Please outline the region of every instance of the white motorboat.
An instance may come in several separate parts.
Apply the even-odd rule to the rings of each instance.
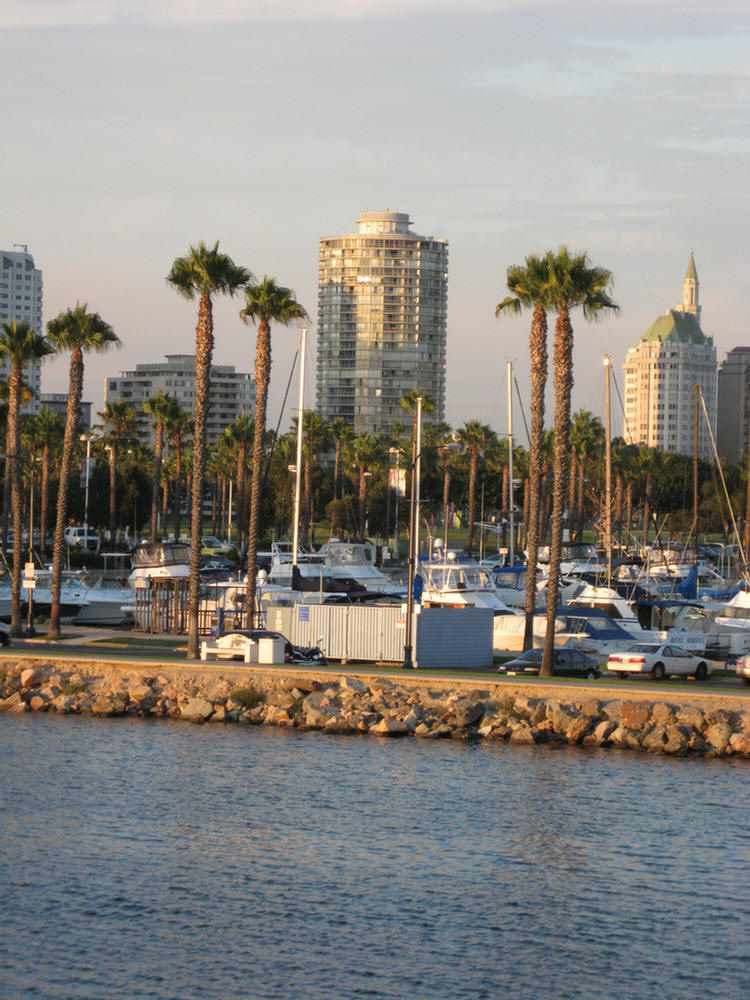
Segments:
[[[129,615],[122,609],[132,601],[132,591],[130,587],[90,575],[86,575],[75,580],[68,581],[65,586],[75,587],[85,602],[73,618],[72,623],[76,625],[93,625],[117,627],[129,622]]]
[[[376,567],[376,546],[370,542],[349,542],[333,537],[318,549],[317,555],[324,557],[325,574],[333,579],[343,579],[352,580],[366,590],[375,590],[386,593],[394,589],[392,582]]]

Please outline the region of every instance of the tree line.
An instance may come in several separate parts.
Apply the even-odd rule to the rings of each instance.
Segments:
[[[107,489],[107,528],[113,545],[119,525],[132,523],[136,534],[146,525],[153,541],[170,514],[175,535],[180,535],[183,497],[191,545],[188,656],[198,656],[197,616],[199,567],[206,503],[214,528],[227,529],[234,511],[237,545],[247,553],[247,608],[254,608],[258,546],[267,536],[285,536],[291,527],[296,425],[285,435],[265,427],[271,367],[271,326],[305,322],[308,316],[292,291],[266,276],[261,282],[218,250],[200,243],[174,262],[166,280],[181,296],[197,301],[195,408],[189,415],[170,394],[159,391],[138,410],[123,401],[105,403],[92,453],[100,459],[92,483],[92,509],[103,510],[102,490]],[[562,247],[507,269],[508,296],[496,308],[498,318],[530,309],[531,421],[528,450],[514,442],[513,461],[518,549],[526,547],[528,559],[527,628],[530,643],[538,547],[550,542],[548,617],[553,630],[559,587],[559,561],[565,527],[572,537],[596,530],[601,518],[604,431],[600,421],[586,410],[570,415],[570,396],[573,382],[571,310],[579,306],[589,321],[618,308],[610,296],[611,273]],[[2,326],[0,353],[11,363],[7,384],[6,479],[14,538],[20,540],[37,458],[40,536],[44,548],[50,511],[50,483],[58,482],[53,541],[51,639],[59,635],[59,599],[65,524],[77,494],[73,469],[83,450],[78,428],[85,354],[120,345],[114,331],[100,316],[79,303],[49,322],[45,336],[22,321]],[[324,523],[329,534],[405,538],[405,510],[391,484],[394,468],[409,469],[413,427],[407,420],[422,393],[417,387],[402,400],[406,418],[386,435],[356,435],[342,419],[328,423],[312,410],[303,413],[303,541],[314,543],[316,525]],[[507,543],[510,488],[507,440],[477,419],[456,428],[430,419],[430,401],[426,398],[421,509],[427,533],[448,543],[450,526],[459,518],[466,549],[475,554],[478,534],[490,525],[499,542]],[[688,520],[692,475],[690,459],[613,441],[613,527],[622,542],[629,542],[637,515],[646,539],[654,516],[669,512],[669,530],[680,531]],[[257,328],[255,366],[256,404],[254,417],[242,416],[229,425],[215,447],[207,448],[205,430],[214,339],[212,302],[217,294],[243,295],[242,320]],[[71,353],[67,414],[64,422],[46,411],[22,419],[23,370],[29,361],[63,350]],[[553,428],[544,430],[544,395],[548,374],[547,313],[556,315],[553,360],[555,407]],[[20,632],[21,545],[13,545],[11,627]],[[722,530],[725,520],[705,468],[703,506],[714,530]],[[155,448],[144,449],[135,431],[144,418],[154,425]],[[740,493],[740,471],[724,470],[729,486]]]

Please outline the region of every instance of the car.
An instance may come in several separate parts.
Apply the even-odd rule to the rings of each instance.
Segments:
[[[11,642],[10,630],[7,624],[0,622],[0,645],[4,647],[10,646]]]
[[[578,649],[562,648],[554,649],[553,658],[553,676],[574,676],[595,679],[601,676],[601,671],[597,660],[592,656]],[[531,649],[526,651],[519,656],[502,664],[498,668],[499,672],[510,674],[539,674],[544,649]]]
[[[82,526],[71,525],[66,528],[64,532],[64,540],[67,546],[71,548],[85,548],[89,551],[94,551],[98,550],[99,544],[99,536],[93,529]]]
[[[237,559],[237,553],[233,546],[223,543],[215,536],[202,536],[201,555],[218,555],[233,559]]]
[[[708,675],[708,664],[705,658],[667,642],[662,644],[654,643],[637,643],[625,651],[611,653],[608,658],[607,665],[608,670],[626,678],[630,674],[651,675],[656,681],[672,675],[691,676],[700,681],[705,680]]]
[[[743,683],[750,685],[750,654],[746,654],[741,656],[736,657],[735,671],[738,677],[740,677]]]

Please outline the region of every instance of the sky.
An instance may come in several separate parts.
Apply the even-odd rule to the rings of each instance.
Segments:
[[[0,250],[25,243],[44,276],[44,322],[80,300],[107,319],[123,343],[119,351],[86,357],[85,397],[101,410],[105,377],[173,353],[194,353],[196,305],[178,296],[164,281],[173,261],[202,239],[252,271],[292,288],[312,317],[307,386],[313,386],[319,238],[354,232],[360,212],[389,209],[409,213],[413,231],[450,241],[446,418],[455,428],[475,418],[507,434],[506,367],[511,360],[528,415],[528,317],[495,319],[509,266],[564,243],[612,272],[619,314],[591,326],[575,312],[573,407],[604,417],[604,355],[613,358],[613,428],[618,429],[625,353],[663,312],[679,303],[690,254],[695,252],[704,332],[713,338],[720,363],[732,347],[750,344],[750,9],[744,0],[537,0],[184,0],[4,0],[0,5],[0,75],[3,85],[4,152],[0,160]],[[256,331],[239,320],[240,298],[223,298],[215,303],[215,361],[252,372]],[[274,328],[269,426],[278,420],[297,341],[295,329]],[[42,392],[67,391],[68,355],[43,366]],[[514,403],[515,436],[524,445],[521,411]]]

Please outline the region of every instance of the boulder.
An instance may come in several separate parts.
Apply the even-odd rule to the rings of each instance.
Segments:
[[[201,697],[190,697],[188,701],[180,706],[180,716],[183,720],[198,723],[203,723],[209,719],[214,713],[214,707],[212,703]]]
[[[641,741],[642,748],[649,752],[662,752],[667,741],[666,727],[663,723],[655,726],[644,734]]]
[[[536,743],[535,732],[525,721],[513,726],[510,733],[510,742],[514,744],[523,745],[532,745]]]
[[[40,686],[45,679],[45,673],[43,669],[37,665],[33,667],[28,667],[21,672],[21,687],[27,689]]]
[[[0,703],[0,711],[7,712],[15,708],[18,704],[24,702],[20,693],[17,691],[2,701]]]
[[[732,734],[731,728],[726,722],[720,721],[708,726],[705,737],[709,752],[717,755],[726,753],[730,745]]]
[[[610,736],[617,727],[615,722],[611,720],[603,720],[595,725],[594,729],[585,736],[583,740],[583,745],[590,746],[603,746],[608,745]]]
[[[564,734],[570,744],[579,744],[591,728],[592,724],[592,718],[582,714],[573,717],[564,731]]]
[[[677,755],[681,756],[687,754],[689,750],[688,734],[689,728],[679,724],[666,726],[666,741],[664,747],[664,753],[672,755]]]
[[[125,703],[122,698],[114,694],[101,693],[96,698],[91,701],[90,710],[92,714],[103,717],[120,715],[124,713],[125,709]]]
[[[409,732],[403,720],[391,715],[386,715],[377,723],[370,727],[369,732],[375,735],[390,736],[405,736]]]
[[[340,714],[340,710],[334,706],[315,706],[313,705],[306,708],[305,713],[305,723],[307,727],[313,729],[324,728],[331,718],[337,719]],[[307,702],[307,697],[304,702]]]
[[[350,691],[360,694],[365,694],[368,690],[367,686],[360,680],[354,677],[344,676],[339,681],[341,688]]]
[[[676,719],[678,723],[683,723],[691,726],[697,730],[701,730],[704,725],[704,714],[700,708],[693,706],[680,706],[675,713]]]
[[[730,739],[730,746],[733,752],[739,755],[750,756],[750,732],[746,731],[733,733]]]
[[[227,720],[227,713],[225,708],[222,704],[215,707],[214,711],[209,720],[211,723],[215,723],[224,722]]]
[[[463,698],[457,702],[453,710],[455,715],[457,725],[461,727],[472,725],[480,720],[484,713],[484,703],[480,701],[474,701],[467,698]]]
[[[627,729],[640,730],[644,728],[649,719],[651,706],[649,702],[645,701],[623,701],[620,705],[620,716],[623,726]]]
[[[677,720],[673,707],[664,703],[656,703],[651,706],[651,721],[656,725],[662,725],[664,726],[674,724]]]

